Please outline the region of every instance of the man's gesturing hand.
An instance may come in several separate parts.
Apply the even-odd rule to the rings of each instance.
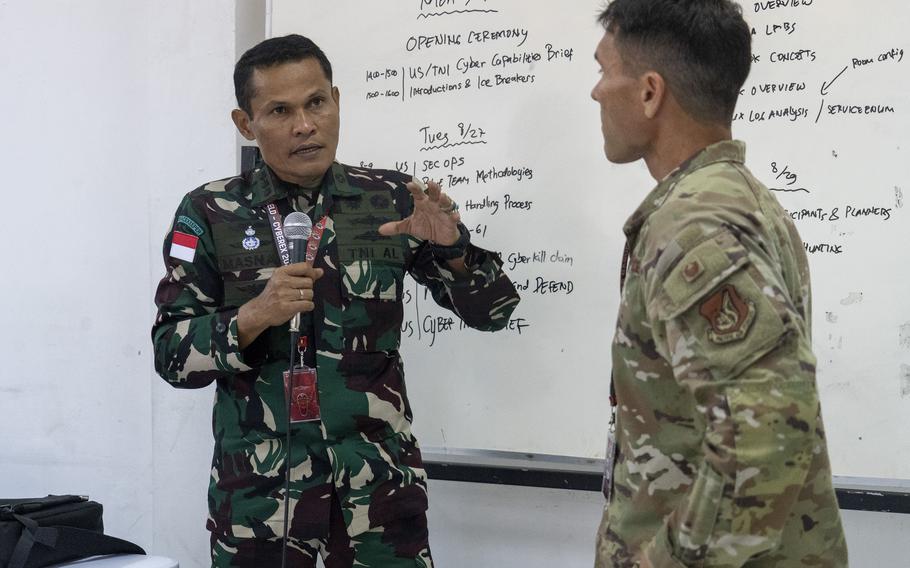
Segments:
[[[277,268],[267,283],[265,289],[256,297],[241,306],[238,312],[238,338],[240,349],[244,348],[254,341],[266,328],[287,323],[295,314],[312,311],[315,307],[313,286],[315,281],[322,277],[323,269],[315,269],[308,263],[296,263]]]
[[[406,233],[420,240],[427,240],[443,246],[453,245],[459,238],[458,224],[460,220],[460,216],[451,198],[441,191],[440,185],[433,181],[428,182],[426,192],[413,180],[406,185],[413,198],[414,202],[414,210],[410,216],[400,221],[385,223],[377,229],[381,235],[390,236]]]

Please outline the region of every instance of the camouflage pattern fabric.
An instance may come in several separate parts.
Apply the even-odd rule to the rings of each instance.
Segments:
[[[398,349],[403,316],[402,280],[406,272],[428,287],[437,304],[456,312],[471,328],[489,331],[503,329],[519,299],[497,255],[469,245],[466,261],[471,275],[457,278],[434,259],[429,246],[406,236],[382,237],[376,230],[382,223],[408,216],[414,204],[404,184],[411,178],[397,172],[353,168],[336,164],[326,174],[312,213],[316,219],[329,215],[314,266],[326,272],[315,284],[316,309],[300,319],[312,340],[308,364],[317,368],[322,422],[292,425],[290,505],[291,533],[301,541],[325,536],[332,493],[337,494],[351,538],[395,519],[416,516],[427,509],[425,474],[419,448],[410,428],[412,418]],[[288,368],[289,338],[287,326],[272,327],[241,352],[237,344],[237,308],[260,293],[279,261],[265,206],[273,201],[285,217],[298,202],[303,189],[282,182],[265,166],[239,177],[212,182],[185,196],[163,246],[167,272],[155,293],[159,314],[152,331],[156,371],[175,388],[200,388],[216,382],[213,422],[215,444],[209,492],[209,530],[235,538],[270,538],[282,534],[285,460],[286,404],[281,373]]]
[[[352,538],[347,533],[337,498],[333,497],[328,537],[303,541],[289,537],[287,565],[296,568],[316,568],[317,557],[322,557],[324,568],[348,568],[355,565],[366,568],[433,568],[433,563],[430,555],[426,514],[391,521],[383,526],[372,529]],[[283,547],[282,538],[262,539],[238,539],[211,533],[212,568],[256,568],[281,566]]]
[[[617,402],[616,454],[611,501],[605,509],[597,540],[597,567],[632,567],[645,555],[654,567],[846,567],[847,552],[833,486],[815,379],[815,358],[811,350],[809,270],[806,255],[796,229],[773,195],[744,167],[745,145],[733,140],[709,146],[658,184],[624,226],[631,250],[613,347],[613,377]]]

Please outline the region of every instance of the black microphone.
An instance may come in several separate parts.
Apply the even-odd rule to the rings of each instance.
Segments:
[[[283,225],[283,229],[288,246],[289,251],[290,263],[295,263],[304,262],[306,258],[306,254],[307,242],[312,232],[312,222],[307,214],[300,212],[293,212],[286,217]],[[291,333],[299,333],[300,314],[298,313],[291,319],[290,326]]]

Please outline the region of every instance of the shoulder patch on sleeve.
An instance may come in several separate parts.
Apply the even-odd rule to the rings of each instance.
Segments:
[[[765,293],[756,279],[757,275],[749,266],[732,275],[718,287],[710,291],[686,312],[678,316],[684,323],[685,333],[694,340],[692,347],[698,357],[703,358],[717,379],[735,376],[784,341],[789,328],[784,322],[784,315]]]
[[[699,312],[707,321],[709,326],[706,330],[708,339],[717,344],[725,344],[743,339],[755,319],[756,307],[754,302],[742,297],[734,285],[726,284],[704,300],[699,307]]]
[[[195,254],[198,243],[198,237],[193,235],[174,230],[172,234],[169,256],[187,262],[194,262]]]
[[[176,226],[181,227],[187,230],[187,232],[191,232],[198,237],[204,234],[204,230],[201,225],[186,215],[180,215],[176,220]]]
[[[663,279],[658,300],[658,314],[663,319],[669,319],[687,310],[725,280],[748,263],[748,256],[742,244],[727,230],[722,230],[697,244],[689,246],[676,264]]]

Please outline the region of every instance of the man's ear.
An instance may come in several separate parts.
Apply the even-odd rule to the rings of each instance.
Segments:
[[[253,132],[250,128],[250,123],[251,119],[245,111],[241,109],[234,109],[231,113],[231,117],[237,129],[244,138],[251,141],[255,140],[255,136]]]
[[[333,86],[332,89],[332,95],[336,105],[339,109],[340,111],[340,92],[337,86]]]
[[[667,96],[667,87],[664,79],[658,72],[650,71],[641,76],[641,101],[644,114],[647,118],[652,119],[657,116]]]

